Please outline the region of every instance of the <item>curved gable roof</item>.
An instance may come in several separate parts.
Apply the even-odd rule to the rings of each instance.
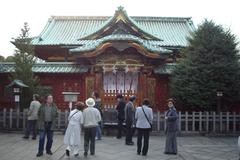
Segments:
[[[107,24],[111,21],[118,19],[112,17],[102,16],[92,17],[84,16],[54,16],[49,19],[47,24],[41,33],[38,37],[33,38],[32,43],[34,45],[82,45],[90,42],[85,38],[89,38],[102,29],[106,29]],[[187,39],[195,29],[193,24],[191,18],[167,17],[129,17],[125,14],[119,14],[126,16],[120,20],[126,19],[129,23],[131,23],[134,29],[139,29],[144,34],[145,38],[159,39],[159,46],[180,47],[185,47],[187,44]]]

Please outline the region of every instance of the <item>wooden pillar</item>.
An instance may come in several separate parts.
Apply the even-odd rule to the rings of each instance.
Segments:
[[[103,79],[102,74],[101,72],[97,72],[99,73],[95,73],[95,87],[94,85],[95,91],[99,92],[99,95],[103,87],[102,77]]]
[[[137,100],[137,104],[138,104],[140,105],[142,101],[142,99],[146,97],[147,95],[147,75],[142,73],[140,73],[139,82],[138,87],[139,85],[139,90]]]

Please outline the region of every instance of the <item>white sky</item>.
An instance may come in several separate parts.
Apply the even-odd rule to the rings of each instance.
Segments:
[[[16,37],[20,34],[20,30],[23,26],[24,22],[28,22],[30,29],[30,36],[37,36],[43,29],[49,17],[53,15],[56,16],[108,16],[112,16],[119,5],[123,6],[129,16],[155,16],[159,17],[163,16],[170,17],[191,17],[195,25],[196,26],[206,18],[224,26],[226,28],[230,28],[233,34],[237,35],[238,39],[240,38],[240,20],[239,15],[240,1],[236,0],[5,0],[1,0],[0,5],[0,19],[1,23],[0,28],[0,54],[6,57],[14,53],[14,46],[10,43],[11,37]]]

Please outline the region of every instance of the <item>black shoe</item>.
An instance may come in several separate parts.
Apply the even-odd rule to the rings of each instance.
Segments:
[[[126,145],[134,145],[134,142],[127,142]]]
[[[39,153],[39,151],[36,156],[37,157],[43,156],[43,153]]]
[[[32,137],[32,140],[36,140],[36,137]]]
[[[164,154],[177,155],[177,153],[171,152],[164,152]]]
[[[148,154],[143,153],[142,156],[146,156]]]
[[[80,155],[78,154],[74,154],[74,157],[78,157]]]
[[[140,155],[140,152],[137,152],[137,155]]]
[[[86,152],[84,152],[84,157],[87,157],[88,153]]]
[[[93,153],[91,153],[91,155],[96,155]]]
[[[29,139],[29,137],[27,136],[25,136],[21,138],[25,139]]]
[[[49,155],[53,155],[54,154],[50,151],[45,152]]]
[[[70,154],[69,150],[66,150],[66,156],[68,156],[69,158]]]

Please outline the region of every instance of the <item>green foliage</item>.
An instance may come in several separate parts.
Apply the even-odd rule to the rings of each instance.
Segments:
[[[12,56],[8,56],[5,60],[5,62],[14,62],[14,59],[13,61],[14,57]]]
[[[210,110],[214,110],[216,109],[218,97],[217,96],[217,91],[223,91],[223,97],[221,98],[222,106],[222,110],[227,109],[235,102],[239,100],[240,84],[240,69],[236,38],[229,30],[225,31],[222,26],[214,24],[214,22],[205,20],[201,26],[199,26],[198,30],[192,34],[192,37],[188,39],[190,45],[183,51],[184,57],[179,63],[175,70],[171,79],[171,91],[176,100],[184,105],[189,107],[193,107],[202,108]]]
[[[5,61],[5,57],[4,57],[0,55],[0,62],[4,62]]]
[[[0,55],[0,62],[13,62],[13,56],[8,56],[6,59],[5,57]]]
[[[37,76],[36,77],[32,71],[32,68],[36,61],[34,55],[34,48],[31,44],[31,39],[27,36],[29,36],[29,30],[30,30],[27,23],[24,23],[24,26],[22,30],[21,28],[21,34],[15,39],[14,40],[14,44],[17,48],[14,53],[13,62],[15,62],[16,66],[15,67],[15,71],[11,76],[11,80],[18,79],[23,81],[23,83],[29,86],[28,91],[23,97],[24,102],[22,102],[23,108],[28,107],[29,101],[30,101],[32,97],[31,95],[37,91],[38,83],[39,85],[39,80]]]

